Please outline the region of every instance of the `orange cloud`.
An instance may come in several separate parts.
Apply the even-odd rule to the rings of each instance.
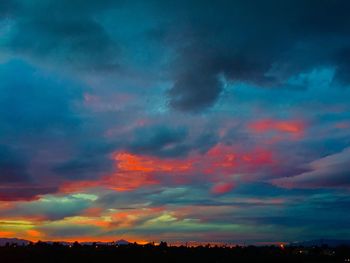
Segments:
[[[183,173],[191,170],[192,165],[191,161],[185,160],[165,160],[155,157],[139,155],[123,152],[118,152],[113,155],[115,162],[116,172],[105,176],[99,180],[93,181],[89,181],[67,182],[62,186],[61,190],[65,192],[72,192],[81,189],[100,186],[119,191],[128,191],[150,185],[158,184],[161,182],[154,176],[160,173]]]
[[[116,166],[117,172],[105,178],[107,184],[111,186],[112,189],[120,191],[126,191],[136,189],[143,186],[155,184],[160,184],[159,180],[155,178],[155,175],[161,173],[182,173],[191,170],[192,166],[191,161],[185,160],[165,160],[155,157],[138,155],[125,152],[118,152],[113,157],[116,162]]]
[[[161,183],[150,174],[146,173],[137,172],[135,173],[116,173],[106,177],[103,180],[104,185],[108,186],[111,189],[119,191],[128,191],[133,190],[139,188],[143,186],[147,186]]]
[[[42,234],[41,232],[37,230],[31,229],[32,230],[27,230],[26,233],[29,239],[31,240],[35,240],[43,236],[43,232]]]
[[[16,236],[16,233],[11,231],[0,231],[0,237],[5,238],[12,238]]]
[[[211,149],[204,155],[195,154],[186,159],[164,159],[152,156],[134,154],[127,152],[117,152],[111,156],[115,162],[115,172],[104,176],[100,180],[89,181],[67,182],[61,187],[61,191],[66,192],[73,192],[81,189],[95,187],[102,187],[112,189],[118,191],[130,191],[147,186],[160,184],[165,181],[177,184],[184,184],[190,182],[195,176],[204,175],[203,180],[207,180],[211,182],[218,183],[222,181],[222,176],[229,176],[235,173],[246,172],[251,172],[258,168],[265,165],[270,165],[274,163],[272,152],[268,150],[261,149],[257,149],[241,153],[237,151],[234,147],[220,144],[218,144]],[[224,192],[223,186],[213,189],[214,193]]]
[[[154,157],[137,155],[124,152],[114,154],[114,158],[117,162],[117,167],[120,171],[127,172],[181,172],[190,170],[191,166],[191,163],[187,161],[171,160],[163,160],[159,158]]]
[[[303,121],[297,120],[282,120],[265,119],[261,120],[255,121],[249,124],[248,127],[252,130],[257,133],[264,133],[274,131],[288,133],[293,134],[301,137],[305,130],[305,124]]]

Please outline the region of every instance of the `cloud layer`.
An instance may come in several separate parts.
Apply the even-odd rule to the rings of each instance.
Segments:
[[[344,0],[324,1],[224,1],[121,1],[38,1],[10,0],[0,6],[0,234],[36,240],[110,240],[122,238],[136,241],[205,242],[274,242],[321,238],[350,238],[348,223],[349,217],[350,96],[349,81],[350,20],[348,14],[350,3]],[[278,238],[271,233],[281,233]]]

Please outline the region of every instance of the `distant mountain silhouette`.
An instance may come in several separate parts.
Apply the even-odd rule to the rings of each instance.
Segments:
[[[5,246],[7,244],[12,244],[23,245],[27,245],[31,242],[30,241],[22,239],[12,238],[0,238],[0,246]]]
[[[350,240],[345,240],[327,239],[318,239],[314,240],[304,241],[298,242],[294,242],[289,245],[298,246],[310,247],[317,246],[322,246],[326,245],[330,247],[335,247],[344,245],[349,246],[350,244]]]
[[[127,245],[131,243],[126,240],[122,239],[121,239],[117,241],[115,241],[116,246],[117,245]]]
[[[10,238],[0,238],[0,246],[4,246],[7,244],[26,245],[30,244],[32,242],[24,239]],[[127,240],[121,239],[113,242],[82,242],[79,244],[84,245],[90,245],[94,244],[99,245],[127,245],[131,243]],[[57,242],[60,243],[62,245],[69,246],[67,245],[71,245],[75,242],[71,242],[61,241],[62,242]],[[55,242],[51,241],[43,241],[48,244],[52,244]]]
[[[80,242],[81,245],[90,245],[94,244],[99,245],[127,245],[131,243],[126,240],[122,239],[119,240],[111,242]],[[73,244],[73,242],[72,242],[68,244]]]

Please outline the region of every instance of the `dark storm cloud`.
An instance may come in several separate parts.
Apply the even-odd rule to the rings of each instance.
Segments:
[[[69,19],[56,18],[50,14],[46,17],[35,18],[31,21],[21,21],[17,22],[17,31],[8,44],[12,52],[19,54],[29,55],[31,57],[57,62],[61,62],[68,65],[71,64],[79,69],[110,70],[117,67],[117,49],[114,43],[99,24],[92,20],[75,18]]]
[[[177,79],[173,87],[169,92],[171,99],[170,104],[173,108],[186,111],[189,110],[197,111],[207,107],[213,104],[216,100],[222,89],[217,74],[210,72],[205,72],[209,70],[201,70],[197,68],[198,72],[188,72]]]
[[[122,53],[129,47],[120,47],[120,43],[129,43],[130,33],[135,32],[147,45],[151,43],[161,53],[166,53],[169,47],[173,50],[168,73],[174,84],[168,93],[170,106],[178,110],[197,112],[212,106],[220,96],[223,90],[224,81],[245,82],[266,87],[281,87],[293,75],[324,65],[337,68],[336,78],[348,84],[347,73],[349,69],[348,50],[350,46],[349,32],[350,24],[347,11],[350,7],[349,1],[343,0],[279,1],[273,0],[248,2],[241,0],[232,1],[222,0],[213,3],[209,1],[178,1],[174,3],[167,1],[152,1],[142,4],[137,1],[128,4],[124,1],[11,1],[3,7],[4,12],[11,13],[14,21],[11,31],[3,45],[14,54],[25,56],[41,62],[46,61],[80,69],[101,70],[123,69],[125,58]],[[144,9],[147,22],[155,25],[141,34],[136,26],[122,25],[119,16],[126,12],[135,15],[135,6]],[[120,35],[115,29],[122,26],[126,29]],[[151,50],[139,48],[143,53],[147,54]],[[157,42],[148,42],[146,35]],[[133,16],[129,22],[135,23]],[[135,53],[129,49],[127,53]],[[122,13],[117,12],[123,8]]]
[[[174,85],[169,91],[170,99],[170,105],[176,109],[186,111],[192,111],[196,112],[204,109],[214,104],[222,92],[225,79],[233,81],[245,81],[262,85],[277,85],[277,80],[272,77],[263,75],[267,72],[271,64],[270,58],[257,58],[250,50],[246,50],[246,54],[235,54],[231,52],[236,52],[226,47],[216,47],[215,44],[209,44],[204,48],[202,43],[198,48],[196,44],[192,44],[187,50],[180,51],[181,60],[177,62],[179,67],[183,66],[186,68],[178,70],[181,72],[176,73]],[[258,52],[264,53],[262,51],[253,51]]]
[[[349,69],[346,51],[350,44],[350,21],[346,10],[350,9],[349,1],[257,1],[253,2],[237,1],[202,2],[193,1],[187,4],[178,4],[175,14],[182,17],[181,22],[172,33],[179,38],[164,37],[169,41],[174,40],[178,56],[175,61],[174,84],[169,92],[170,100],[170,105],[177,109],[187,111],[198,111],[214,104],[223,90],[223,84],[219,81],[221,76],[230,81],[240,81],[266,87],[283,86],[288,78],[303,71],[326,65],[337,68],[336,78],[345,80]]]
[[[116,2],[110,1],[82,1],[75,2],[69,1],[47,1],[43,2],[37,1],[32,2],[16,1],[16,7],[8,11],[12,16],[15,22],[14,27],[8,41],[3,45],[14,54],[26,56],[37,61],[44,61],[55,64],[61,63],[65,66],[72,66],[78,69],[97,70],[112,70],[118,67],[119,46],[112,39],[94,17],[95,14],[112,6],[117,6]]]

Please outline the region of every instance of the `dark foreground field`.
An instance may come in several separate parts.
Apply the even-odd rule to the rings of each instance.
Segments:
[[[212,247],[208,246],[188,247],[172,247],[168,246],[164,243],[158,246],[154,245],[140,245],[132,244],[119,246],[115,245],[81,245],[77,243],[71,246],[63,245],[56,243],[52,244],[39,243],[26,246],[8,245],[0,248],[0,262],[8,263],[41,262],[49,263],[68,262],[97,262],[101,263],[108,262],[197,262],[208,262],[212,263],[217,262],[287,262],[350,262],[350,247],[339,247],[335,248],[321,247],[306,248],[300,247],[290,247],[282,248],[274,246],[256,247],[252,246],[246,247]]]

